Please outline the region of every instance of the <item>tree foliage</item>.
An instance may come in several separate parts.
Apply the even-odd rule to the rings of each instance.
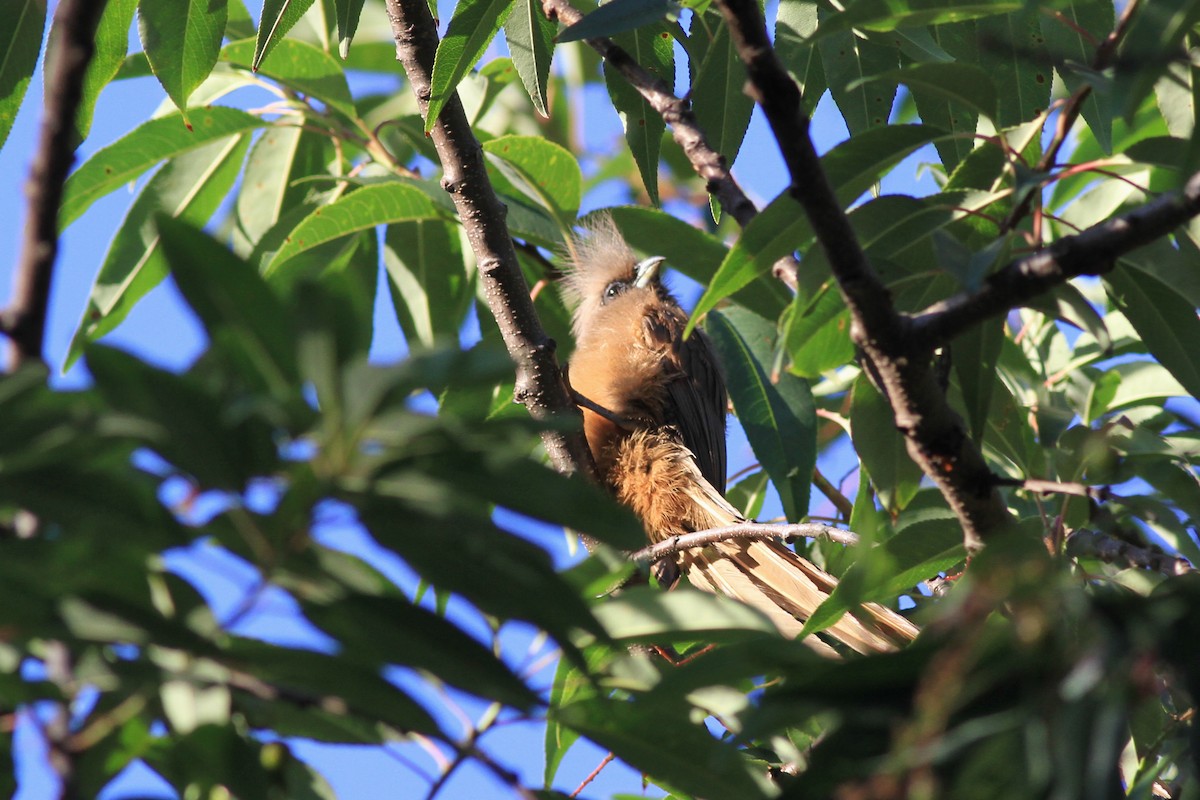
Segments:
[[[1199,559],[1200,223],[1196,39],[1200,5],[1189,0],[1014,2],[780,0],[766,5],[771,47],[756,2],[612,0],[584,16],[561,0],[458,0],[436,33],[426,0],[264,0],[107,0],[66,126],[83,142],[106,84],[154,75],[165,103],[75,167],[54,210],[65,230],[101,198],[133,182],[137,191],[105,254],[62,367],[83,358],[94,385],[75,392],[49,389],[46,366],[26,360],[0,382],[0,749],[10,756],[17,719],[36,722],[66,797],[92,797],[139,760],[187,797],[332,797],[327,782],[291,750],[297,740],[384,745],[419,761],[423,746],[442,754],[429,793],[468,761],[524,797],[562,797],[587,775],[560,773],[565,752],[583,736],[674,797],[1200,797],[1194,704],[1200,690],[1200,586],[1187,562]],[[754,516],[769,493],[792,523],[820,510],[859,535],[857,547],[818,539],[795,546],[842,580],[806,628],[814,635],[863,601],[889,602],[917,619],[924,633],[902,652],[832,661],[778,635],[762,616],[723,597],[645,587],[646,566],[623,557],[644,543],[638,524],[553,446],[578,422],[545,399],[555,380],[534,362],[569,352],[568,310],[547,283],[582,211],[616,203],[609,213],[630,244],[702,285],[694,319],[714,337],[755,462],[729,486],[730,498]],[[208,336],[204,354],[178,374],[100,342],[163,280],[173,281]],[[7,137],[37,62],[39,32],[55,37],[78,4],[63,0],[51,25],[44,0],[3,0],[12,35],[0,35],[0,145]],[[756,100],[784,157],[790,185],[756,209],[725,167],[761,156],[742,147]],[[545,721],[545,780],[533,782],[490,753],[483,734],[521,719]],[[289,599],[325,646],[265,642],[240,623],[269,594]],[[256,576],[229,615],[179,566],[181,554],[209,554]],[[411,355],[395,365],[369,361],[380,269]],[[591,553],[566,569],[508,511],[587,536]],[[533,627],[561,654],[552,680],[508,652],[505,636]],[[807,118],[827,96],[847,133],[816,160]],[[464,731],[446,719],[454,696],[471,696],[490,710]],[[588,134],[602,113],[624,124],[624,147],[614,152]],[[495,190],[505,217],[462,213],[474,192]],[[28,310],[13,303],[0,322],[19,347]],[[533,302],[534,318],[499,300],[498,278]],[[834,486],[821,470],[845,463],[848,439],[856,478]],[[401,588],[385,566],[398,560],[417,577]],[[380,557],[367,559],[345,543],[366,536]],[[449,141],[480,160],[448,162]],[[14,772],[0,769],[0,790],[15,791]],[[482,147],[454,133],[461,119]],[[144,51],[126,51],[132,24]],[[46,77],[53,99],[66,73]]]

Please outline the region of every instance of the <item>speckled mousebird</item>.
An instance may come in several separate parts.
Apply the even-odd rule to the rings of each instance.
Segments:
[[[610,490],[639,516],[652,543],[681,534],[735,524],[746,520],[723,496],[726,470],[725,419],[727,400],[724,376],[708,338],[697,328],[686,340],[683,336],[688,317],[661,281],[662,258],[637,259],[610,219],[602,216],[574,241],[563,287],[568,302],[574,306],[573,327],[576,345],[568,373],[572,389],[600,412],[582,402],[586,436],[601,476]],[[765,613],[785,636],[796,636],[809,616],[834,588],[837,580],[780,542],[729,540],[680,554],[677,565],[694,587],[735,598]],[[871,602],[843,618],[823,634],[861,653],[888,650],[914,637],[919,629],[902,615]],[[805,640],[821,653],[834,654],[836,650],[817,636]]]

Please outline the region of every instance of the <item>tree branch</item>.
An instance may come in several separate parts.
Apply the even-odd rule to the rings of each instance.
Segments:
[[[1070,236],[1063,237],[1044,250],[1015,261],[988,277],[977,292],[964,292],[930,306],[912,318],[912,330],[917,346],[931,347],[948,341],[985,318],[1001,315],[1059,284],[1078,276],[1102,274],[1112,268],[1116,257],[1156,240],[1200,213],[1200,171],[1190,177],[1181,191],[1167,195],[1127,213]]]
[[[584,40],[639,93],[663,119],[698,175],[705,180],[707,191],[715,197],[722,208],[743,228],[759,213],[753,202],[747,197],[730,172],[725,156],[712,148],[703,129],[699,126],[688,102],[675,96],[671,87],[637,62],[630,54],[607,37]],[[566,0],[542,0],[543,13],[551,20],[558,20],[569,27],[585,16]],[[795,291],[798,265],[794,258],[787,257],[774,264],[773,275]]]
[[[1154,571],[1169,576],[1181,575],[1195,570],[1192,564],[1186,559],[1134,545],[1119,539],[1088,529],[1078,529],[1070,534],[1066,542],[1066,553],[1076,558],[1083,557],[1093,557],[1105,562]]]
[[[704,547],[714,543],[739,539],[752,540],[773,540],[790,541],[796,538],[822,538],[846,545],[856,545],[860,541],[856,534],[832,526],[816,523],[805,523],[781,525],[748,522],[739,524],[690,533],[672,537],[636,551],[628,556],[632,560],[652,563],[686,550]]]
[[[534,419],[546,419],[565,415],[579,419],[580,413],[574,404],[555,357],[556,343],[547,336],[535,312],[506,223],[506,207],[497,197],[487,177],[481,147],[474,136],[456,92],[452,94],[432,128],[431,137],[443,168],[442,187],[451,195],[475,255],[487,302],[498,324],[507,349],[517,366],[515,399],[527,406]],[[397,59],[402,63],[423,115],[427,113],[434,59],[438,44],[436,28],[426,0],[386,0],[386,8],[396,42]],[[595,477],[595,467],[580,426],[571,432],[547,431],[541,437],[554,466],[564,473],[581,469]]]
[[[65,180],[74,160],[76,112],[80,103],[86,69],[94,53],[94,34],[106,3],[96,0],[61,0],[53,18],[54,46],[47,51],[45,107],[37,147],[26,189],[29,211],[24,230],[20,259],[17,265],[13,300],[0,314],[0,331],[11,339],[11,368],[16,369],[25,361],[43,361],[45,331],[54,266],[58,251],[58,214]]]
[[[908,453],[939,488],[962,523],[967,550],[976,550],[987,536],[1011,521],[980,451],[968,437],[961,419],[951,408],[930,367],[931,350],[913,346],[909,320],[895,310],[886,286],[868,261],[826,177],[809,134],[809,120],[802,107],[800,91],[773,51],[761,12],[756,0],[717,0],[749,79],[748,92],[763,110],[792,179],[788,192],[801,204],[826,255],[852,317],[851,336],[861,352],[865,369],[888,399],[898,428],[905,437]]]

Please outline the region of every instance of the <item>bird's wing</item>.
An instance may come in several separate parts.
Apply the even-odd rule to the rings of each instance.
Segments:
[[[723,376],[715,353],[706,335],[696,328],[686,340],[682,336],[687,320],[686,315],[676,307],[648,315],[646,323],[649,334],[660,340],[668,369],[664,415],[664,422],[677,428],[684,444],[694,455],[704,477],[723,495],[726,477],[726,413],[727,397]]]

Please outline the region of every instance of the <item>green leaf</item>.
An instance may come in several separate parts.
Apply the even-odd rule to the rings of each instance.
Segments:
[[[192,309],[200,319],[214,344],[226,341],[236,342],[251,361],[248,365],[264,386],[277,394],[290,394],[299,381],[294,352],[294,327],[286,309],[253,267],[235,256],[225,247],[187,223],[160,215],[157,224],[162,248],[178,287]]]
[[[559,42],[581,41],[587,39],[615,36],[665,19],[675,11],[677,7],[671,0],[610,0],[561,32],[557,38]]]
[[[720,23],[720,15],[710,11],[710,16],[716,25],[716,31],[692,82],[690,96],[697,122],[704,131],[712,148],[723,156],[730,165],[734,164],[747,129],[755,103],[743,89],[745,82],[745,70],[738,55],[728,26]],[[606,10],[611,4],[600,7]],[[693,31],[698,26],[693,22]]]
[[[350,119],[357,119],[357,111],[341,64],[331,55],[308,43],[293,39],[283,39],[272,47],[270,55],[255,62],[254,41],[247,40],[231,43],[221,51],[221,60],[236,65],[249,67],[287,86],[321,101]]]
[[[879,75],[891,73],[898,66],[898,53],[890,47],[870,40],[862,39],[847,31],[830,34],[818,39],[818,46],[831,94],[852,136],[887,124],[896,92],[895,82],[884,79],[867,81]],[[825,26],[825,16],[822,12],[822,30]]]
[[[850,338],[850,316],[834,280],[827,280],[808,300],[798,293],[786,321],[785,338],[787,351],[791,359],[789,371],[804,378],[818,378],[825,372],[849,362],[854,357],[854,345]]]
[[[916,494],[923,473],[908,455],[904,438],[897,429],[892,410],[887,402],[863,374],[855,381],[850,414],[851,434],[856,450],[867,469],[884,507],[893,512],[902,510]]]
[[[206,79],[216,63],[227,21],[227,3],[223,0],[182,0],[183,9],[179,0],[140,0],[138,20],[139,36],[152,69],[165,91],[187,120],[187,100],[197,86]]]
[[[804,109],[811,116],[827,85],[824,69],[817,46],[810,38],[817,31],[818,19],[818,3],[813,0],[781,0],[776,18],[775,45],[778,56],[801,89]]]
[[[515,0],[461,0],[456,5],[445,35],[438,46],[431,79],[430,94],[425,121],[425,132],[430,131],[445,105],[463,78],[475,65],[483,55],[512,10]]]
[[[466,271],[457,225],[443,220],[424,219],[388,224],[384,244],[384,261],[394,306],[406,341],[412,346],[418,343],[431,346],[438,342],[457,341],[458,332],[472,296],[473,282]]]
[[[832,593],[815,611],[806,623],[800,637],[824,630],[836,622],[847,612],[866,602],[887,602],[922,581],[931,578],[961,562],[966,554],[962,544],[961,525],[950,511],[908,525],[886,541],[871,548],[846,570]]]
[[[752,336],[757,343],[765,338],[767,354],[772,351],[775,329],[768,323],[758,321],[748,312],[724,314],[714,312],[709,315],[707,328],[727,375],[727,384],[736,413],[757,456],[777,489],[787,518],[796,521],[807,514],[810,487],[816,454],[815,408],[807,383],[791,375],[781,376],[779,385],[772,383],[769,376],[770,364],[764,364],[756,352],[761,347],[747,339]]]
[[[659,155],[665,124],[660,114],[605,60],[604,75],[611,101],[621,120],[626,140],[642,179],[643,184],[652,204],[657,205],[659,201],[658,186]],[[628,52],[636,62],[669,85],[674,85],[674,59],[673,40],[666,24],[658,23],[614,36],[614,42]]]
[[[1040,62],[1029,58],[1028,52],[1041,52],[1044,47],[1038,15],[1018,11],[1010,14],[982,19],[976,22],[978,35],[990,44],[980,49],[979,64],[992,78],[992,83],[998,91],[997,125],[1001,127],[1013,126],[1033,119],[1048,108],[1053,74]]]
[[[993,395],[993,388],[998,375],[996,367],[1005,334],[1004,319],[983,320],[953,341],[949,354],[962,393],[972,437],[976,442],[982,442],[986,429],[989,409]]]
[[[1045,51],[1053,58],[1055,67],[1065,84],[1068,92],[1075,94],[1089,84],[1092,90],[1082,104],[1081,111],[1090,131],[1105,154],[1112,153],[1112,137],[1113,97],[1110,83],[1096,80],[1089,70],[1079,68],[1093,63],[1097,49],[1114,28],[1114,5],[1103,0],[1074,0],[1062,6],[1055,14],[1041,14],[1041,28],[1045,41]]]
[[[576,732],[559,724],[557,720],[552,717],[546,720],[544,743],[545,766],[543,778],[544,786],[551,787],[559,767],[568,750],[580,738]],[[591,687],[591,683],[579,674],[579,670],[565,659],[560,659],[556,671],[549,698],[549,708],[556,709],[568,704],[572,696],[578,692],[581,686]]]
[[[889,125],[878,128],[873,128],[839,143],[821,158],[822,166],[841,203],[848,205],[878,182],[893,167],[921,147],[947,137],[945,130],[926,125]]]
[[[200,487],[241,492],[252,479],[268,473],[277,467],[278,457],[272,430],[256,418],[229,414],[221,398],[209,394],[198,380],[149,366],[131,355],[95,344],[87,350],[87,365],[110,404],[143,422],[143,442],[164,459],[193,478]]]
[[[1120,61],[1113,78],[1112,95],[1122,105],[1118,109],[1128,121],[1132,119],[1161,76],[1177,58],[1184,56],[1180,46],[1185,36],[1194,29],[1200,17],[1200,6],[1189,0],[1160,0],[1154,3],[1138,7],[1121,42]]]
[[[547,93],[549,80],[549,71],[554,49],[557,26],[542,13],[539,0],[515,0],[512,12],[505,25],[505,36],[511,56],[523,84],[537,112],[544,117],[550,117]]]
[[[900,4],[894,3],[889,0],[856,0],[841,13],[831,16],[828,21],[822,21],[822,31],[845,31],[855,28],[884,32],[907,27],[917,27],[962,21],[1023,10],[1023,4],[1014,0],[999,0],[995,2],[958,2],[954,0],[913,0]]]
[[[36,66],[41,47],[46,18],[46,0],[0,0],[0,15],[6,22],[7,35],[0,32],[0,79],[0,149],[4,145],[13,125]]]
[[[550,210],[565,228],[570,226],[577,216],[582,197],[582,176],[577,157],[561,146],[541,137],[510,135],[490,140],[483,144],[483,150],[502,162],[500,169],[520,190]]]
[[[314,0],[264,0],[251,65],[255,71],[265,58],[284,38],[286,34],[299,20],[312,4]]]
[[[235,251],[244,256],[254,251],[284,215],[300,208],[314,191],[313,186],[300,181],[311,176],[327,174],[327,159],[331,150],[329,140],[315,133],[296,127],[281,127],[268,128],[255,142],[247,158],[243,179],[235,200],[233,239]]]
[[[784,193],[775,199],[746,226],[737,242],[729,252],[696,305],[689,323],[689,330],[701,316],[715,307],[723,299],[770,271],[772,265],[781,258],[794,252],[808,241],[812,235],[804,210],[790,194]]]
[[[339,55],[344,61],[348,56],[350,45],[358,26],[365,0],[334,0],[336,10],[339,45]]]
[[[376,481],[373,493],[352,498],[369,530],[379,542],[400,554],[414,569],[438,589],[459,593],[485,612],[506,619],[526,619],[553,635],[564,649],[564,655],[578,663],[582,659],[572,646],[570,637],[582,629],[604,637],[604,632],[578,594],[556,573],[546,551],[495,526],[461,511],[462,503],[454,498],[456,491],[449,486],[433,485],[415,472]],[[419,492],[423,504],[437,507],[438,517],[431,517],[413,508],[412,502]]]
[[[382,722],[397,731],[413,731],[437,734],[438,727],[426,711],[398,687],[381,677],[376,670],[359,666],[339,657],[311,651],[288,648],[238,637],[221,657],[221,661],[266,683],[287,690],[283,696],[311,698],[305,713],[314,714],[317,709],[339,709],[326,711],[331,717],[354,718]],[[267,707],[281,708],[296,701],[281,698],[269,701]],[[343,702],[327,702],[335,698]],[[266,726],[279,731],[273,724]]]
[[[88,343],[99,339],[118,326],[143,296],[162,281],[169,270],[161,251],[155,219],[159,212],[185,220],[195,225],[204,225],[223,201],[237,178],[250,137],[244,134],[215,142],[170,160],[149,180],[132,205],[111,244],[95,280],[82,318],[71,342],[63,367],[68,370]]]
[[[394,182],[366,186],[351,192],[329,205],[318,207],[295,228],[264,270],[266,277],[276,275],[290,259],[308,250],[335,239],[380,225],[409,220],[439,218],[439,213],[433,202],[425,192],[415,186]]]
[[[331,602],[303,602],[305,616],[342,644],[344,656],[352,660],[361,660],[368,664],[395,664],[425,670],[457,688],[515,708],[528,710],[537,703],[537,696],[489,650],[446,619],[398,597],[352,594]]]
[[[1194,397],[1200,397],[1200,359],[1193,344],[1200,340],[1200,321],[1197,317],[1195,307],[1171,287],[1149,273],[1133,269],[1121,263],[1103,278],[1109,296],[1129,320],[1141,336],[1148,350],[1179,382]]]
[[[95,104],[101,92],[117,74],[122,65],[128,50],[129,29],[139,0],[108,0],[95,34],[95,51],[85,74],[82,96],[75,120],[76,137],[80,141],[85,140],[90,130]]]
[[[978,66],[968,63],[926,63],[913,65],[863,78],[864,83],[880,81],[890,85],[901,82],[912,90],[921,89],[925,95],[937,95],[958,106],[967,108],[990,120],[994,120],[997,113],[997,95],[990,75]],[[856,88],[852,83],[848,88]]]
[[[750,762],[731,744],[717,740],[700,724],[692,722],[676,711],[673,715],[665,714],[661,704],[649,704],[592,697],[559,708],[552,714],[559,723],[570,727],[613,753],[620,759],[676,789],[673,795],[751,799],[769,796],[751,773]]]
[[[60,227],[65,228],[73,222],[97,200],[137,177],[162,161],[227,137],[265,126],[266,121],[236,109],[220,107],[194,108],[189,115],[191,129],[185,126],[180,115],[175,114],[146,122],[112,144],[98,151],[75,171],[66,182],[60,213]]]
[[[722,596],[683,587],[667,592],[647,587],[634,587],[601,602],[593,609],[595,616],[614,641],[691,641],[698,638],[732,640],[765,635],[776,635],[777,631],[766,617],[752,608]]]

